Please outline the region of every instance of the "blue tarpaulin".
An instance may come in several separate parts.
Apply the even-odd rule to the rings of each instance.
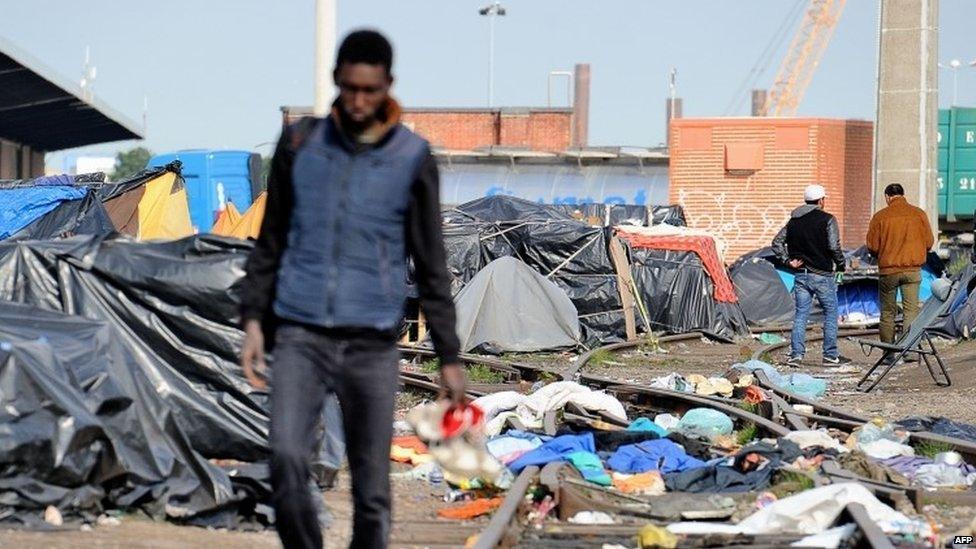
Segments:
[[[44,186],[4,189],[0,191],[0,240],[6,239],[35,220],[53,210],[65,200],[78,200],[84,198],[87,192],[85,188],[61,185]]]

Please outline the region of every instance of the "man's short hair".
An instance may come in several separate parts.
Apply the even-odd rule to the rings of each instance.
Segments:
[[[382,65],[388,75],[392,72],[393,52],[390,42],[380,33],[374,30],[363,29],[351,32],[344,39],[338,49],[336,64],[337,71],[343,63],[363,63],[371,65]]]
[[[887,185],[884,191],[885,195],[890,197],[897,196],[904,196],[905,192],[902,185],[897,183]]]

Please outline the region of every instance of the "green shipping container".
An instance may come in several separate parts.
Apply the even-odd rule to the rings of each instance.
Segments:
[[[938,131],[938,155],[939,213],[941,218],[951,221],[972,219],[976,208],[976,108],[955,108],[939,110]]]

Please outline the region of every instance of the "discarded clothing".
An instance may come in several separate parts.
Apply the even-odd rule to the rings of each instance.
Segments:
[[[504,435],[488,440],[486,445],[489,453],[502,463],[507,465],[522,455],[543,445],[543,439],[536,435],[515,430],[511,430]]]
[[[579,435],[564,435],[556,437],[537,448],[524,454],[508,466],[516,474],[526,467],[532,465],[542,466],[554,461],[568,461],[568,456],[576,452],[596,453],[596,449],[592,432]]]
[[[707,396],[717,394],[727,397],[731,397],[734,390],[734,386],[729,380],[722,377],[714,377],[706,378],[699,374],[693,374],[687,377],[687,381],[693,385],[695,394]]]
[[[817,447],[828,449],[834,449],[841,453],[845,453],[850,451],[838,441],[832,437],[824,430],[807,430],[805,431],[793,431],[786,435],[784,439],[794,442],[802,449]]]
[[[912,432],[921,431],[927,431],[941,435],[966,440],[972,442],[976,442],[976,425],[972,425],[953,421],[944,417],[933,417],[915,416],[896,421],[895,423],[904,428]]]
[[[432,459],[428,452],[427,447],[417,436],[403,436],[396,437],[392,440],[390,456],[392,461],[403,463],[410,463],[416,465]]]
[[[680,420],[677,416],[668,413],[656,415],[653,422],[667,432],[673,431],[677,426]]]
[[[628,431],[594,431],[593,434],[596,447],[598,452],[614,452],[622,446],[641,443],[650,440],[655,440],[661,438],[656,431]]]
[[[442,518],[457,520],[464,520],[473,518],[490,513],[502,505],[503,498],[493,498],[491,499],[480,499],[465,503],[461,505],[438,510],[438,516]]]
[[[514,412],[502,412],[486,422],[485,433],[489,435],[498,435],[511,413],[529,429],[540,429],[543,425],[543,418],[547,412],[560,410],[568,403],[572,403],[588,411],[606,413],[623,420],[627,419],[623,405],[614,397],[602,391],[596,391],[572,381],[562,381],[546,385],[527,397],[510,392],[504,397],[489,398],[495,395],[489,395],[475,400],[473,404],[480,406],[484,405],[493,410],[502,409],[517,400]]]
[[[684,377],[677,373],[670,373],[672,374],[656,378],[648,385],[653,388],[659,388],[672,390],[682,392],[693,392],[694,389],[692,385],[686,381]]]
[[[568,522],[576,524],[599,525],[614,524],[615,522],[611,516],[606,513],[598,511],[580,511],[568,519]]]
[[[608,467],[615,471],[625,473],[642,473],[648,471],[659,471],[663,473],[678,472],[705,466],[704,462],[688,455],[682,448],[670,440],[666,439],[659,439],[621,447],[607,462]]]
[[[976,468],[964,462],[954,465],[943,463],[938,463],[929,458],[921,456],[898,456],[879,461],[883,466],[899,473],[908,479],[912,479],[926,487],[971,485],[969,478],[976,478]]]
[[[676,491],[694,493],[744,492],[766,489],[770,485],[773,467],[767,465],[759,469],[747,472],[741,472],[732,467],[723,465],[710,465],[685,471],[663,475],[663,480],[668,491]]]
[[[710,408],[695,408],[686,412],[681,418],[675,430],[687,435],[690,434],[705,436],[711,438],[721,435],[727,435],[731,433],[733,429],[733,422],[728,416],[721,412]]]
[[[761,370],[766,374],[772,384],[784,390],[803,396],[815,399],[822,397],[826,393],[827,384],[825,380],[815,378],[807,374],[800,373],[782,374],[771,365],[765,362],[753,359],[744,363],[734,364],[732,368],[750,372]]]
[[[613,486],[618,490],[625,493],[637,495],[651,496],[662,495],[665,491],[665,483],[659,471],[650,471],[631,475],[618,473],[613,473],[612,478]]]
[[[842,468],[858,475],[872,480],[906,486],[910,486],[910,481],[899,469],[887,465],[888,459],[878,463],[860,451],[854,451],[838,456],[837,461]],[[913,460],[918,458],[908,457],[899,457],[895,460],[907,459]]]
[[[858,443],[857,448],[869,456],[876,459],[886,459],[898,456],[914,456],[914,450],[911,446],[886,439],[882,439],[864,443]]]
[[[503,412],[513,410],[527,398],[527,396],[514,391],[502,391],[504,392],[492,393],[475,399],[472,403],[482,409],[487,423]]]
[[[869,518],[879,526],[884,533],[895,534],[904,531],[916,531],[923,539],[931,535],[931,528],[925,521],[913,521],[901,513],[880,502],[868,489],[858,483],[837,483],[808,490],[779,500],[770,504],[747,517],[736,525],[694,522],[675,523],[668,526],[668,530],[676,534],[710,532],[747,535],[792,533],[811,534],[822,533],[830,527],[848,503],[858,503],[864,506]]]
[[[632,422],[627,429],[628,431],[647,432],[647,431],[656,433],[660,437],[665,437],[667,434],[667,430],[658,425],[653,421],[645,417],[641,417]]]
[[[710,460],[713,456],[710,443],[702,437],[698,436],[689,436],[676,431],[672,431],[667,435],[667,439],[680,445],[685,451],[689,455],[701,460],[706,461]]]
[[[608,473],[604,470],[602,462],[598,456],[592,452],[582,451],[578,451],[567,454],[566,458],[580,473],[586,481],[605,486],[610,486],[612,483],[612,479]]]

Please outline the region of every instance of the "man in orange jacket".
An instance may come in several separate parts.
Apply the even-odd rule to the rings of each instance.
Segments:
[[[889,184],[884,191],[887,206],[876,213],[871,219],[867,236],[867,248],[878,257],[879,273],[879,294],[881,307],[880,338],[882,342],[891,343],[895,341],[895,317],[897,313],[897,293],[901,288],[904,310],[904,330],[908,327],[917,315],[919,307],[918,298],[921,277],[920,268],[926,261],[927,252],[934,244],[934,236],[925,211],[908,203],[904,196],[904,190],[901,184]]]

